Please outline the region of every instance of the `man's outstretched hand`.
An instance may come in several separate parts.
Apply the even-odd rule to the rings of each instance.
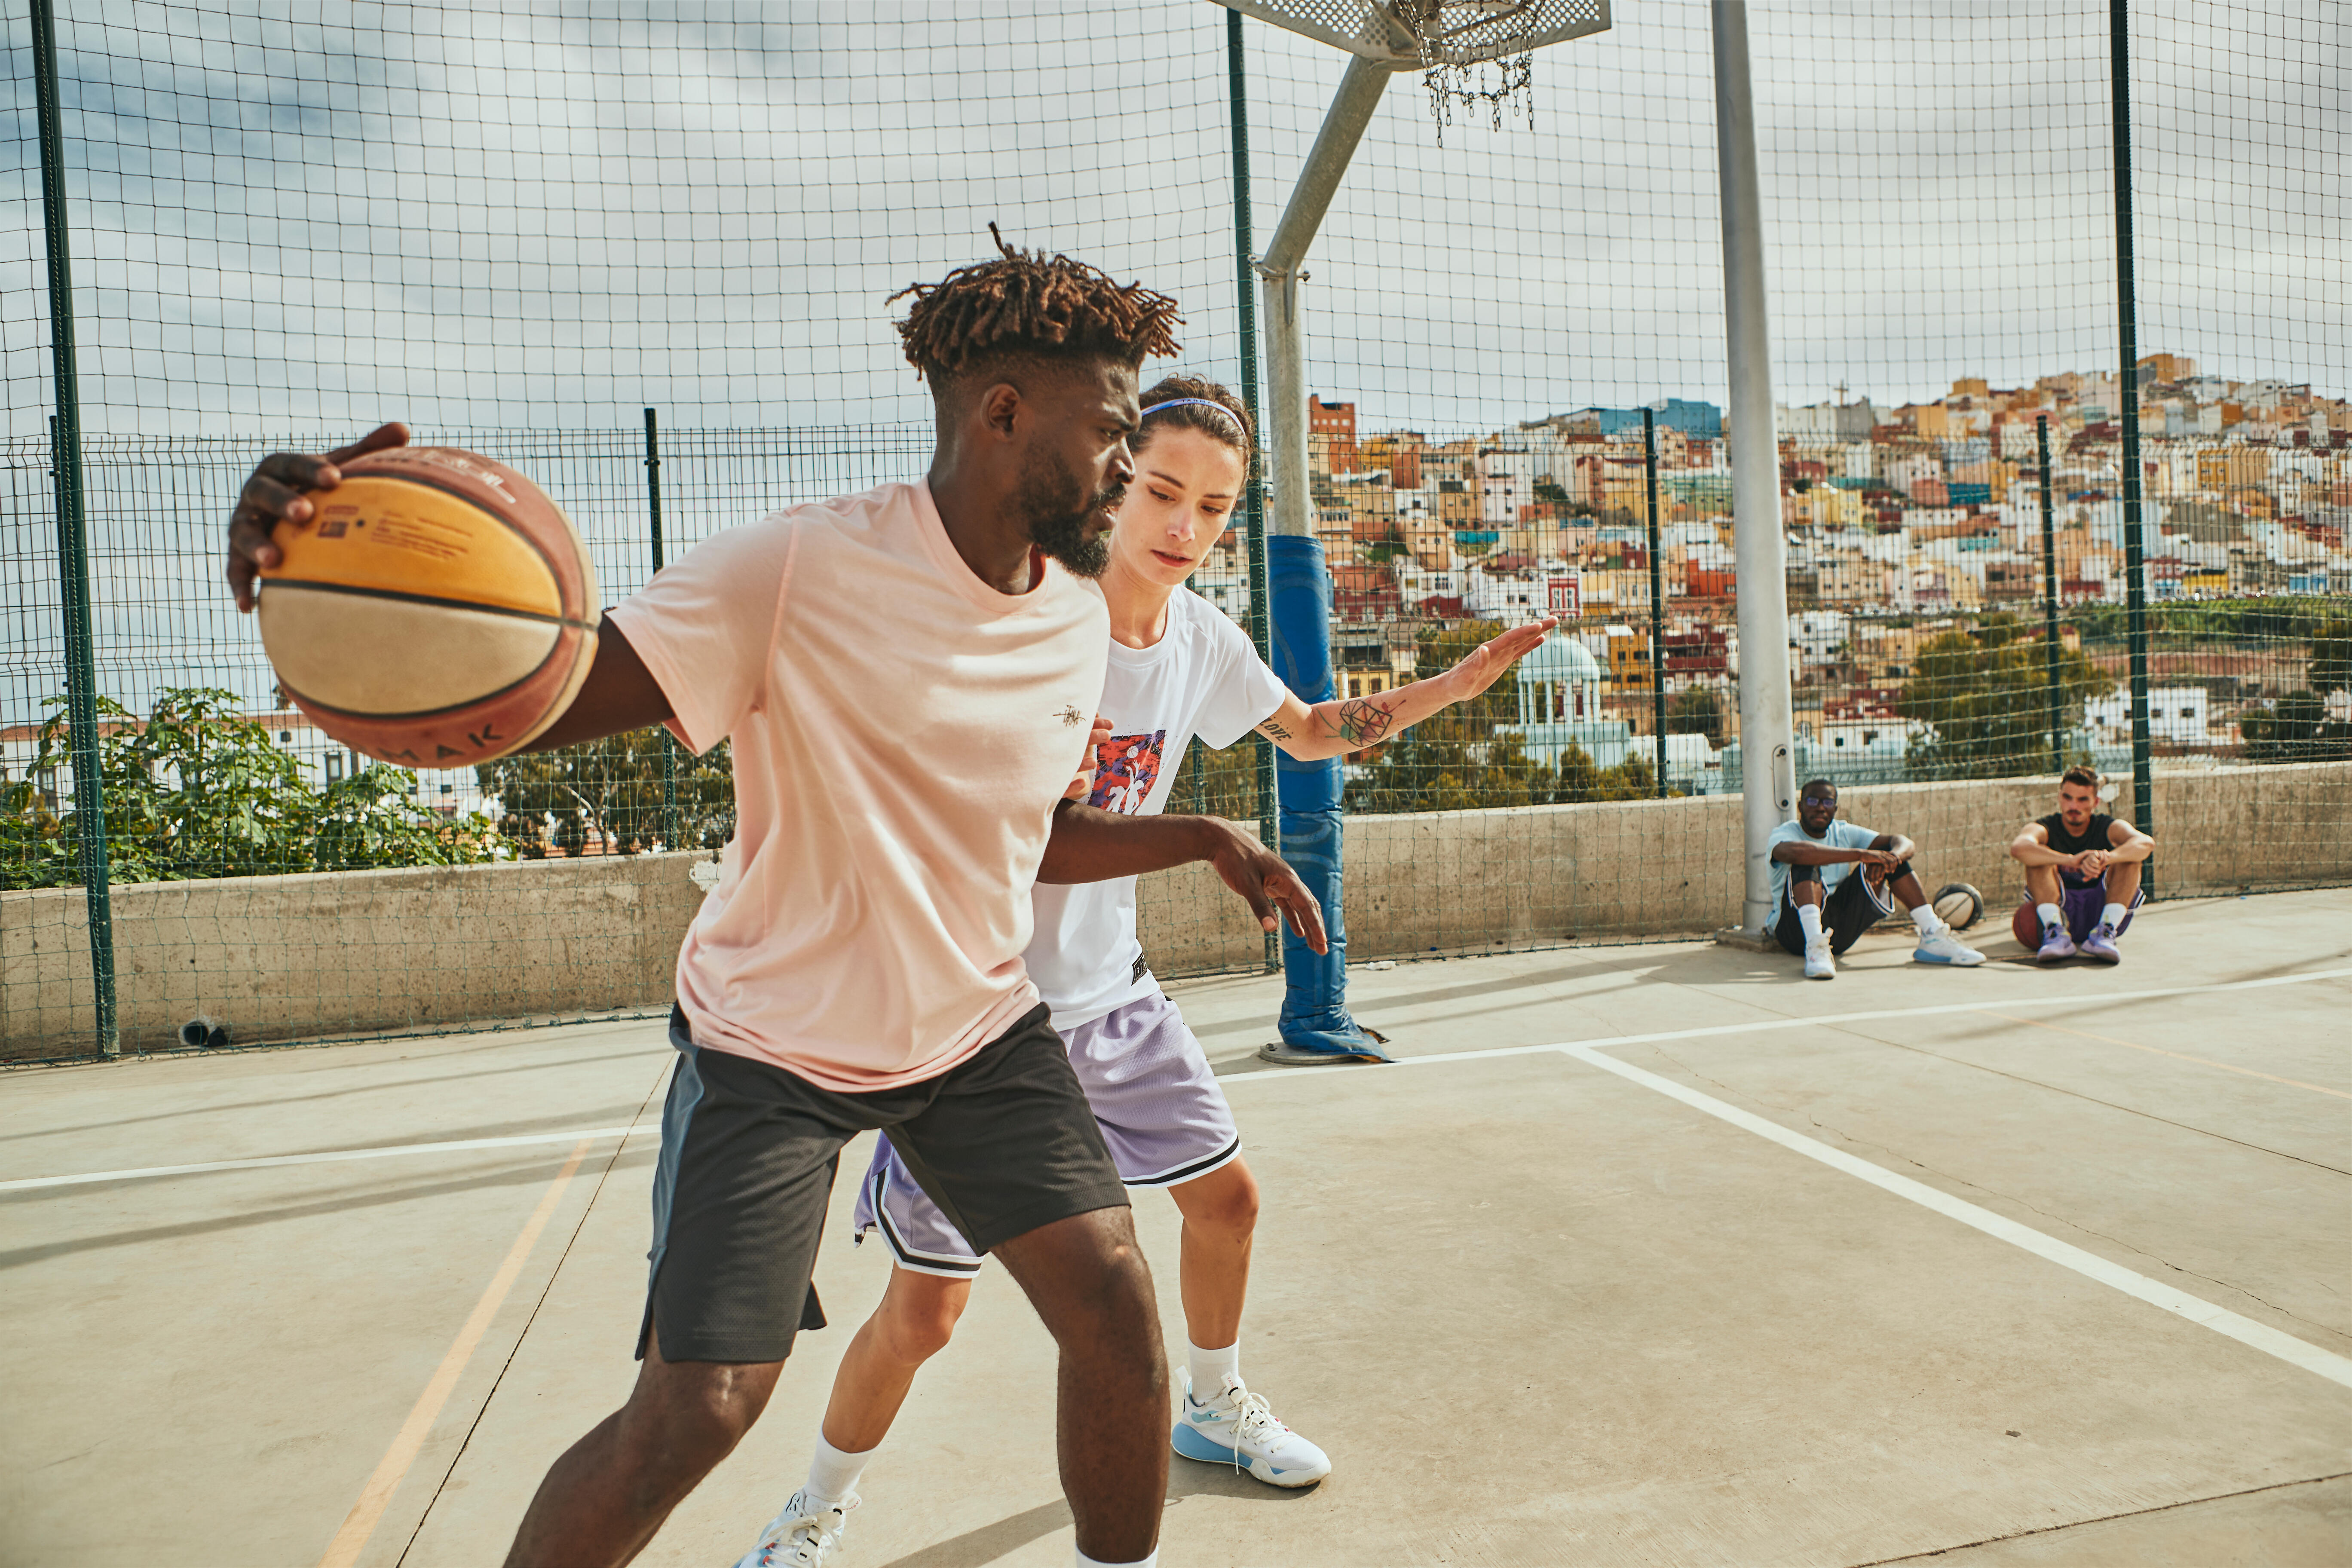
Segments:
[[[1328,947],[1318,902],[1283,858],[1234,824],[1216,819],[1226,831],[1226,840],[1207,858],[1227,886],[1247,901],[1265,931],[1276,931],[1276,910],[1293,931],[1318,955],[1326,952]]]
[[[278,565],[282,556],[270,537],[278,522],[306,523],[315,513],[309,493],[334,489],[342,479],[337,466],[363,454],[405,445],[410,436],[404,425],[394,422],[383,425],[357,442],[323,455],[277,453],[262,459],[245,484],[230,517],[226,576],[240,611],[251,612],[255,605],[255,582],[259,570]]]
[[[1241,826],[1219,817],[1192,814],[1133,816],[1108,811],[1066,797],[1057,805],[1035,879],[1047,886],[1088,883],[1148,873],[1201,861],[1209,862],[1227,885],[1247,901],[1264,930],[1274,932],[1281,920],[1318,954],[1328,950],[1320,909],[1311,892],[1281,858]]]

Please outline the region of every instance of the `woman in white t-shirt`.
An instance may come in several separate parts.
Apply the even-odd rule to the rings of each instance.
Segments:
[[[1235,624],[1185,585],[1226,530],[1245,482],[1254,435],[1240,400],[1213,382],[1176,375],[1146,392],[1133,448],[1138,474],[1121,508],[1103,584],[1113,637],[1100,714],[1111,734],[1098,744],[1089,804],[1131,816],[1161,812],[1192,739],[1223,749],[1255,729],[1293,757],[1313,761],[1361,750],[1487,688],[1557,624],[1541,620],[1496,637],[1444,675],[1370,697],[1308,705],[1286,689]],[[1225,1099],[1197,1040],[1148,970],[1136,931],[1136,879],[1034,888],[1034,930],[1024,961],[1050,1009],[1121,1175],[1130,1186],[1165,1185],[1183,1215],[1181,1275],[1191,1350],[1172,1444],[1179,1455],[1235,1465],[1271,1485],[1304,1487],[1328,1474],[1328,1458],[1276,1419],[1238,1374],[1238,1336],[1259,1199]],[[844,1353],[808,1481],[741,1563],[747,1568],[821,1563],[837,1542],[857,1477],[891,1423],[921,1363],[945,1346],[982,1264],[958,1228],[919,1188],[883,1139],[862,1184],[856,1227],[880,1234],[896,1265],[883,1300]]]

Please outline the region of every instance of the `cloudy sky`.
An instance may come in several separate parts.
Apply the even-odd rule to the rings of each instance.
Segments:
[[[759,4],[539,5],[93,1],[67,7],[62,68],[87,424],[96,433],[308,431],[396,416],[439,426],[625,427],[652,404],[675,426],[811,426],[920,419],[925,402],[895,352],[884,296],[981,255],[991,218],[1019,241],[1069,250],[1181,297],[1188,363],[1229,377],[1238,363],[1224,13],[1207,0],[882,5]],[[2006,380],[2112,363],[2116,338],[2105,5],[2100,0],[1776,0],[1752,9],[1778,389],[1786,401],[1818,400],[1841,383],[1885,402],[1934,394],[1964,373]],[[1374,420],[1460,428],[1670,394],[1719,399],[1723,375],[1710,57],[1704,0],[1618,0],[1612,31],[1536,57],[1532,123],[1457,121],[1440,141],[1417,77],[1396,79],[1311,259],[1312,381]],[[2141,341],[2223,372],[2347,385],[2346,7],[2327,0],[2135,0]],[[0,230],[9,434],[38,433],[48,400],[38,186],[25,21],[10,16],[15,222]],[[1255,230],[1267,236],[1344,63],[1337,52],[1252,21],[1246,25]]]
[[[1184,302],[1185,363],[1230,381],[1239,366],[1225,13],[1208,0],[966,0],[961,4],[345,4],[333,0],[78,0],[63,8],[61,68],[103,689],[137,706],[161,684],[209,673],[258,700],[268,686],[257,644],[216,590],[219,516],[257,451],[401,416],[430,432],[531,431],[477,440],[522,462],[561,496],[595,547],[608,600],[649,570],[637,429],[649,405],[671,431],[669,547],[782,502],[919,469],[927,401],[896,351],[886,295],[984,255],[986,225],[1171,290]],[[2117,358],[2105,0],[1769,0],[1752,8],[1776,381],[1782,400],[1931,397],[1970,373],[2008,384]],[[1417,77],[1396,79],[1311,255],[1309,372],[1318,393],[1359,403],[1367,425],[1474,431],[1591,404],[1724,395],[1711,64],[1705,0],[1618,0],[1612,31],[1536,57],[1531,123],[1457,119],[1441,142]],[[2346,7],[2339,0],[2134,0],[2141,342],[2240,378],[2270,374],[2352,392]],[[9,160],[0,162],[0,374],[8,394],[0,550],[20,591],[0,603],[0,722],[23,719],[62,683],[44,433],[50,398],[38,167],[26,18],[9,9]],[[1339,53],[1251,20],[1245,26],[1255,233],[1268,237],[1345,63]],[[215,438],[200,452],[129,444],[184,434]]]

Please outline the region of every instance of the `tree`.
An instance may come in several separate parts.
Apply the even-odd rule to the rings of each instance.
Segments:
[[[1921,648],[1910,679],[1896,703],[1898,714],[1922,721],[1928,733],[1911,747],[1909,764],[1915,774],[1934,778],[1995,777],[2042,771],[2050,763],[2048,676],[2045,649],[2039,637],[2027,635],[2011,616],[1990,616],[1972,632],[1956,630],[1935,637]],[[2080,649],[2062,650],[2058,660],[2061,726],[2079,722],[2084,701],[2113,689],[2113,679]]]
[[[161,692],[145,720],[111,700],[100,699],[99,763],[105,800],[110,879],[125,883],[378,867],[472,863],[493,858],[488,824],[478,816],[450,821],[416,805],[414,773],[375,765],[320,791],[310,784],[298,759],[273,744],[265,727],[237,712],[236,694],[218,688],[171,688]],[[78,820],[70,805],[60,816],[41,798],[33,780],[70,765],[71,750],[64,698],[51,698],[30,775],[0,794],[0,881],[12,888],[74,885],[82,881]]]
[[[719,848],[734,832],[734,799],[729,746],[723,743],[698,758],[678,747],[675,753],[673,784],[680,843],[664,846],[663,731],[647,728],[553,752],[511,756],[476,768],[480,786],[498,796],[503,812],[499,827],[527,858],[544,856],[549,825],[554,845],[571,857],[583,854],[593,833],[610,853],[635,854],[658,847]]]
[[[1665,729],[1669,734],[1694,733],[1706,735],[1710,747],[1721,748],[1727,729],[1720,697],[1712,688],[1693,686],[1675,694],[1668,700]]]
[[[2287,693],[2273,706],[2249,710],[2240,720],[2247,760],[2263,763],[2298,763],[2352,760],[2352,723],[2328,719],[2324,700],[2312,690]]]
[[[2323,623],[2315,631],[2311,638],[2309,681],[2312,690],[2320,693],[2352,687],[2352,619],[2338,618]]]

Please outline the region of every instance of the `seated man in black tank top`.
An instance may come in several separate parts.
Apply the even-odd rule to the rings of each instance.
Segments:
[[[2067,770],[2060,781],[2059,811],[2024,826],[2011,842],[2010,854],[2024,865],[2028,894],[2036,907],[2042,939],[2036,958],[2047,963],[2079,956],[2111,964],[2121,961],[2116,942],[2143,897],[2142,867],[2155,849],[2155,840],[2135,827],[2099,810],[2099,778],[2092,769],[2080,765]]]

